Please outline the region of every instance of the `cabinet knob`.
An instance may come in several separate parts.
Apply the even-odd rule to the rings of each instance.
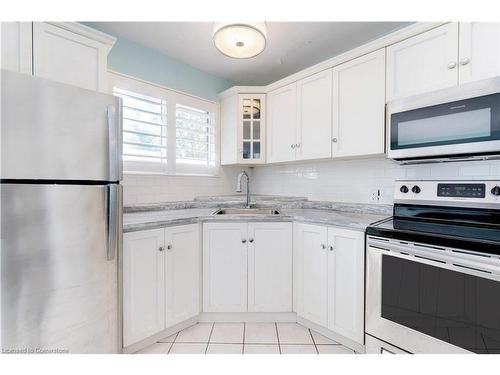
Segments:
[[[158,251],[162,252],[166,249],[162,246],[160,246],[158,249]]]
[[[333,143],[337,143],[338,141],[338,140],[335,136],[332,140]]]
[[[167,250],[168,250],[172,249],[172,245],[168,244],[170,245],[167,245]]]
[[[320,245],[321,249],[326,249],[326,245],[324,244],[322,244]]]
[[[248,241],[246,239],[242,239],[241,241],[242,243],[246,243]]]
[[[457,65],[457,64],[454,60],[453,62],[449,62],[447,66],[447,68],[451,70],[452,69],[454,69]]]
[[[334,249],[334,248],[331,244],[329,247],[328,245],[328,250],[331,251],[335,250]]]
[[[460,60],[460,65],[464,66],[468,64],[470,61],[471,60],[467,57],[465,57]]]
[[[251,237],[249,240],[250,243],[253,243],[254,241],[253,237],[252,239]]]
[[[297,147],[295,148],[300,148],[301,146],[301,144],[299,143],[295,145]]]
[[[294,150],[296,145],[292,144],[291,146],[292,150],[293,148]]]

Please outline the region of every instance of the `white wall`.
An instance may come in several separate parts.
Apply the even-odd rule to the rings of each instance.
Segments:
[[[237,174],[245,168],[232,167],[221,167],[219,176],[196,176],[162,175],[124,174],[123,184],[124,188],[124,205],[166,202],[191,200],[197,196],[224,195],[235,194],[236,182]]]
[[[323,161],[307,162],[292,164],[257,167],[252,169],[252,188],[254,193],[302,196],[314,200],[320,200],[363,203],[371,202],[370,197],[377,189],[381,189],[381,199],[379,203],[393,204],[392,198],[395,179],[500,179],[500,161],[487,161],[401,166],[384,158],[376,159]]]

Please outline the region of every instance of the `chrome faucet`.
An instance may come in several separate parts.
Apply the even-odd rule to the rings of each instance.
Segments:
[[[241,186],[243,175],[244,177],[245,175],[247,184],[246,185],[246,208],[251,208],[250,199],[250,180],[249,176],[246,171],[242,171],[238,176],[237,181],[237,185],[236,192],[241,192],[242,190]]]

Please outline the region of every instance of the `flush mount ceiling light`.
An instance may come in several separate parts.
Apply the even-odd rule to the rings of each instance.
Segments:
[[[266,43],[267,31],[265,22],[250,22],[246,23],[224,22],[215,22],[213,30],[213,40],[216,47],[221,53],[229,57],[241,59],[250,58],[257,56],[265,49]]]

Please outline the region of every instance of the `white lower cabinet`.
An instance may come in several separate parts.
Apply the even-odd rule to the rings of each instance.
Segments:
[[[247,310],[247,223],[205,223],[203,227],[203,312],[242,312]]]
[[[124,347],[131,345],[164,329],[165,319],[165,313],[164,252],[160,251],[164,243],[164,228],[126,233],[124,234],[123,253],[123,334]]]
[[[292,312],[292,306],[292,223],[274,223],[267,222],[263,223],[248,223],[248,312]]]
[[[292,223],[274,223],[266,222],[264,223],[205,223],[203,227],[203,312],[292,312]]]
[[[310,321],[323,326],[327,327],[327,309],[328,305],[327,280],[328,271],[327,254],[327,228],[323,226],[295,223],[295,230],[294,244],[295,252],[295,272],[297,300],[296,310],[298,315]]]
[[[203,311],[207,313],[237,313],[241,312],[264,313],[284,313],[296,311],[298,316],[363,345],[364,325],[364,232],[310,224],[283,222],[220,222],[203,224],[202,259],[200,263],[200,249],[199,224],[194,224],[125,233],[123,252],[123,292],[124,348],[134,344],[168,328],[197,316],[200,312],[201,264],[203,268]]]
[[[182,226],[170,227],[165,228],[166,259],[165,266],[166,296],[166,307],[165,324],[167,328],[200,314],[200,275],[201,271],[200,264],[200,244],[198,224]]]
[[[294,229],[294,243],[295,275],[294,279],[296,312],[299,316],[363,345],[364,329],[364,233],[362,232],[310,224],[296,223]]]
[[[123,248],[123,346],[127,347],[178,323],[193,317],[199,313],[200,263],[200,253],[199,230],[198,224],[180,226],[125,233]]]
[[[364,333],[364,233],[357,231],[329,227],[328,233],[328,329],[347,337],[359,343],[363,343]]]

